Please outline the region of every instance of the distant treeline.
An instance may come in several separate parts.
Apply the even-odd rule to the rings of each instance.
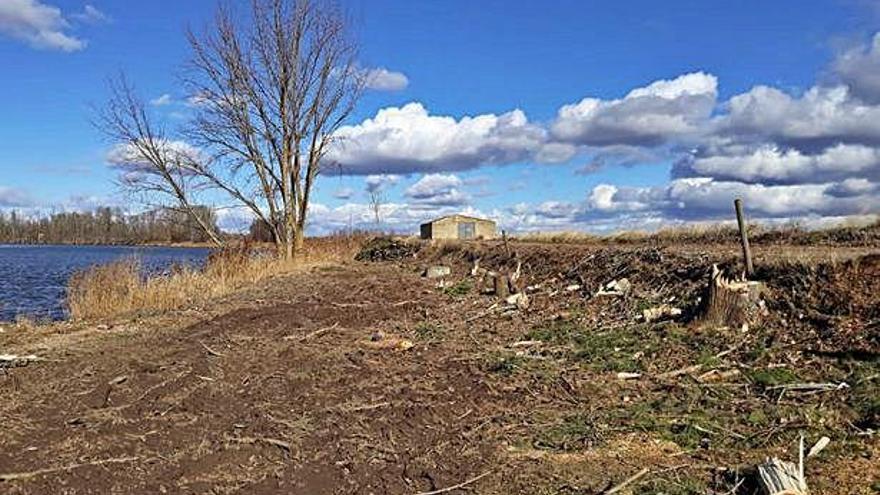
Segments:
[[[159,209],[135,215],[126,215],[120,208],[100,207],[91,212],[79,212],[57,213],[43,218],[29,218],[15,212],[5,213],[0,212],[0,243],[15,244],[127,244],[208,242],[210,237],[185,213],[168,209]],[[199,207],[198,211],[207,224],[216,226],[216,216],[209,207]]]

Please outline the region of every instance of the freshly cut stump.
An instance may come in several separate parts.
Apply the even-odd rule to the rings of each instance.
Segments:
[[[711,277],[708,286],[707,295],[699,321],[704,324],[717,326],[740,327],[745,324],[751,325],[757,323],[766,311],[762,298],[765,289],[763,283],[754,281],[731,279],[724,276],[724,272],[713,264]]]
[[[768,495],[808,495],[808,489],[802,473],[800,469],[792,463],[780,460],[776,458],[772,458],[758,466],[758,474],[760,483],[764,493]]]
[[[509,294],[510,296],[509,279],[506,275],[499,274],[495,276],[494,281],[494,289],[496,297],[502,299],[506,299]]]

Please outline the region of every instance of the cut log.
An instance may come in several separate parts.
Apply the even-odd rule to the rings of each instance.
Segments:
[[[713,265],[704,305],[699,321],[703,324],[738,328],[745,324],[752,325],[758,322],[766,311],[762,298],[764,291],[764,284],[754,281],[730,279],[724,276],[724,271]]]

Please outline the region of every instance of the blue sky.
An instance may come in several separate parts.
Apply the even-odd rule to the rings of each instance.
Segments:
[[[872,119],[880,114],[880,43],[873,39],[880,20],[876,3],[857,1],[616,1],[612,2],[496,0],[458,1],[351,0],[342,2],[352,17],[362,48],[362,67],[387,70],[362,100],[344,132],[357,138],[354,147],[335,154],[350,175],[324,177],[318,187],[311,229],[314,233],[371,221],[366,189],[381,187],[385,196],[382,227],[403,231],[432,216],[459,211],[490,215],[512,230],[616,230],[727,218],[732,196],[745,196],[756,218],[819,221],[876,213],[880,205],[880,130]],[[93,106],[106,100],[106,78],[124,70],[159,118],[174,126],[193,112],[177,76],[189,52],[184,33],[187,26],[202,28],[214,12],[215,0],[129,2],[120,0],[0,0],[0,207],[44,212],[110,203],[128,206],[114,184],[116,171],[106,163],[111,144],[90,124]],[[232,228],[243,220],[230,211],[223,219]],[[398,131],[398,141],[381,141],[389,128]]]

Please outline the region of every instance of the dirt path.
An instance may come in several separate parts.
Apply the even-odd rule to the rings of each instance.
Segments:
[[[492,299],[475,295],[457,296],[443,292],[409,266],[353,264],[320,268],[272,281],[225,303],[222,313],[183,328],[115,329],[18,345],[50,360],[0,373],[0,446],[0,475],[16,474],[0,485],[0,492],[13,494],[114,493],[176,493],[415,494],[462,486],[473,493],[599,493],[645,466],[685,487],[681,469],[697,469],[703,478],[716,476],[717,461],[706,451],[682,447],[641,427],[620,428],[610,421],[617,413],[655,398],[682,395],[681,389],[664,384],[614,381],[614,374],[590,361],[586,366],[559,354],[527,355],[510,347],[539,322],[565,319],[559,305],[500,318],[478,318]],[[870,458],[844,459],[842,475],[855,477],[872,466]],[[768,453],[766,449],[750,453],[750,459]],[[866,452],[880,453],[872,440]]]
[[[428,348],[403,349],[390,335],[373,342],[371,333],[414,318],[438,297],[419,277],[390,268],[357,268],[319,271],[273,284],[258,307],[240,309],[182,330],[147,332],[103,340],[99,346],[49,356],[59,362],[36,363],[0,377],[3,389],[0,473],[56,470],[4,485],[6,493],[398,493],[430,490],[457,483],[484,468],[492,467],[492,449],[463,435],[484,419],[479,402],[488,392],[477,369]],[[87,463],[117,459],[118,463],[99,465]]]

